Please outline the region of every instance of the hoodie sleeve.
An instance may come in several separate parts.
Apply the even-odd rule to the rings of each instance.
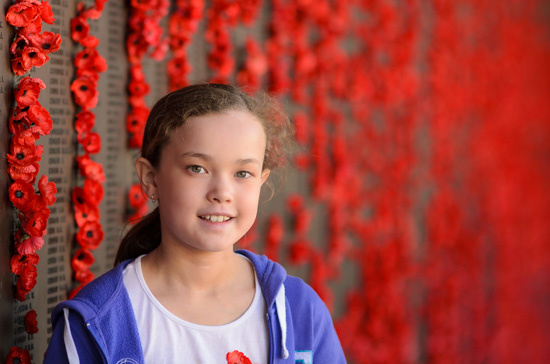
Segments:
[[[316,292],[308,285],[299,278],[288,276],[285,282],[286,296],[289,306],[286,316],[290,317],[289,322],[289,328],[288,336],[293,343],[289,348],[294,351],[294,361],[306,364],[312,363],[319,364],[344,364],[346,361],[340,341],[335,330],[331,315],[327,307]]]
[[[315,322],[315,336],[313,354],[313,363],[318,364],[345,364],[346,362],[342,347],[334,327],[331,315],[325,304],[322,301],[318,308],[317,319]]]
[[[96,342],[87,328],[85,323],[80,316],[66,308],[58,313],[53,322],[53,333],[44,358],[44,364],[71,364],[104,363],[104,360]]]

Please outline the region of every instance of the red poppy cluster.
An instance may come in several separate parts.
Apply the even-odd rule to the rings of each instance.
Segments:
[[[128,89],[130,109],[126,119],[126,127],[128,134],[128,148],[141,148],[142,144],[145,125],[150,111],[144,100],[150,89],[144,74],[142,62],[146,55],[158,61],[163,60],[169,46],[174,49],[181,40],[163,38],[163,29],[160,22],[167,14],[171,3],[167,0],[131,0],[128,21],[128,33],[126,41],[126,46],[130,68]],[[128,193],[128,202],[135,212],[128,217],[129,223],[134,223],[147,212],[147,201],[143,195],[139,184],[133,184]],[[180,29],[182,19],[174,15],[170,19],[170,34]],[[183,1],[177,1],[177,8],[178,16],[185,17],[181,12],[186,10],[193,11],[194,5],[185,5]],[[186,62],[181,60],[184,55],[184,50],[178,54],[179,59],[171,62],[175,62],[172,66],[168,65],[169,68],[182,66],[180,70],[184,71]],[[183,73],[182,76],[172,77],[170,82],[182,82],[185,76]]]
[[[99,39],[90,34],[89,19],[99,19],[104,8],[106,0],[96,0],[92,6],[86,8],[84,3],[77,3],[77,14],[71,21],[71,38],[84,48],[75,55],[74,63],[76,70],[76,77],[71,86],[71,90],[75,104],[81,109],[76,115],[75,126],[77,134],[77,140],[83,151],[83,155],[77,155],[76,160],[79,172],[84,180],[83,187],[74,187],[72,193],[75,220],[78,230],[75,237],[79,247],[72,259],[72,267],[75,272],[75,278],[80,284],[70,292],[69,297],[73,297],[81,288],[92,280],[94,276],[89,269],[93,262],[92,250],[97,248],[103,239],[104,233],[99,221],[100,217],[99,205],[103,197],[104,191],[102,184],[105,180],[102,164],[92,160],[91,155],[99,153],[101,146],[101,136],[92,130],[95,124],[95,115],[91,110],[97,106],[99,94],[97,88],[100,73],[104,72],[107,68],[107,63],[97,50]]]
[[[12,55],[11,64],[12,70],[16,75],[21,76],[32,69],[32,67],[42,67],[49,59],[48,54],[55,52],[59,49],[61,42],[61,36],[52,32],[42,32],[42,23],[45,22],[52,25],[55,21],[49,1],[44,2],[37,0],[18,0],[16,3],[10,6],[6,15],[6,19],[9,24],[17,28],[16,36],[10,48],[10,52]]]
[[[140,148],[142,144],[144,126],[148,116],[149,110],[145,102],[145,96],[150,92],[150,87],[146,80],[143,70],[142,61],[151,49],[149,56],[154,59],[159,61],[164,58],[169,45],[167,38],[162,38],[164,31],[160,24],[160,20],[167,15],[170,4],[169,0],[131,0],[128,21],[128,32],[126,40],[126,46],[130,68],[128,91],[130,108],[127,118],[127,130],[129,134],[128,144],[129,148]]]
[[[221,83],[229,83],[235,67],[235,60],[232,54],[233,50],[233,46],[231,38],[230,29],[238,23],[240,14],[240,7],[238,3],[226,0],[213,0],[206,12],[206,19],[205,40],[211,46],[207,56],[207,64],[212,74],[210,78],[210,82]]]
[[[267,58],[260,45],[254,38],[249,36],[245,41],[246,57],[243,67],[236,73],[236,81],[243,89],[253,93],[259,90],[262,84],[262,77],[267,73],[268,67]]]
[[[177,0],[174,11],[170,14],[168,30],[170,49],[173,56],[168,62],[167,67],[167,71],[169,82],[169,90],[174,91],[188,85],[187,77],[191,70],[191,66],[188,60],[187,51],[193,36],[198,30],[199,23],[202,18],[205,5],[205,0],[195,0],[189,1]]]
[[[12,111],[9,121],[9,129],[13,135],[10,146],[10,151],[7,155],[9,175],[13,181],[9,189],[9,195],[19,218],[20,226],[15,235],[15,247],[18,254],[24,257],[31,254],[42,247],[44,242],[43,237],[46,233],[46,226],[50,211],[47,206],[51,206],[55,201],[56,188],[54,182],[48,182],[47,176],[43,175],[38,182],[38,192],[33,187],[40,168],[38,164],[43,152],[43,147],[34,145],[42,135],[48,135],[52,129],[52,120],[47,110],[41,106],[38,100],[40,90],[46,87],[42,80],[25,76],[17,85],[14,92],[17,106]],[[36,266],[27,270],[17,270],[16,275],[29,273],[32,278],[25,283],[17,285],[16,297],[21,301],[25,300],[25,296],[33,287],[28,282],[36,280]],[[31,263],[36,265],[37,260]]]
[[[10,260],[10,267],[16,278],[14,297],[20,301],[25,301],[28,294],[36,285],[38,256],[35,252],[43,246],[50,211],[48,207],[56,203],[56,185],[43,174],[38,181],[37,191],[33,186],[39,172],[39,164],[43,151],[43,146],[37,146],[36,142],[41,136],[49,135],[52,129],[52,120],[50,114],[38,101],[40,92],[47,87],[40,78],[23,77],[14,89],[16,106],[10,110],[9,129],[12,136],[10,143],[10,150],[7,156],[8,172],[13,182],[9,188],[9,197],[15,209],[19,222],[14,236],[15,246],[15,253]],[[49,59],[49,54],[58,51],[62,40],[59,35],[51,32],[42,32],[42,22],[51,24],[55,21],[49,2],[35,0],[17,2],[9,7],[6,16],[7,22],[16,28],[15,36],[10,48],[12,71],[18,76],[23,76],[34,67],[42,67]],[[30,355],[27,350],[13,347],[8,355],[8,362],[30,363]],[[33,334],[38,331],[34,311],[29,311],[26,315],[25,325],[28,333]]]

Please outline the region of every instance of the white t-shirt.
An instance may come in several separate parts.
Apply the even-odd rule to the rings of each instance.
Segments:
[[[254,364],[263,364],[268,362],[268,329],[266,319],[266,305],[257,278],[255,285],[255,295],[250,306],[242,316],[230,323],[218,326],[207,326],[190,323],[179,318],[170,312],[156,299],[147,286],[142,273],[141,256],[125,268],[123,274],[123,280],[129,294],[137,322],[146,364],[199,363],[227,364],[226,355],[235,351],[240,352]]]

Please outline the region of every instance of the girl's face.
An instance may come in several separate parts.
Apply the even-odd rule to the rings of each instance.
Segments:
[[[233,246],[251,227],[256,217],[261,187],[269,175],[269,170],[262,169],[266,145],[266,135],[260,123],[250,112],[232,110],[224,112],[190,118],[183,126],[177,129],[171,137],[170,143],[163,149],[160,164],[154,175],[161,219],[163,243],[188,249],[213,252],[218,251],[232,250]]]

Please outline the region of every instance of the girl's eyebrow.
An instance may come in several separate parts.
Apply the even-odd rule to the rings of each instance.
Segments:
[[[193,152],[186,152],[182,154],[181,153],[181,157],[192,157],[201,159],[205,161],[212,161],[213,159],[212,157],[208,155],[203,153]],[[243,165],[253,163],[257,164],[261,166],[262,164],[258,159],[254,158],[246,158],[244,159],[238,159],[237,162],[238,164]]]
[[[192,152],[186,152],[182,154],[181,153],[181,157],[192,157],[201,159],[207,161],[211,161],[213,158],[210,156],[202,153]]]

